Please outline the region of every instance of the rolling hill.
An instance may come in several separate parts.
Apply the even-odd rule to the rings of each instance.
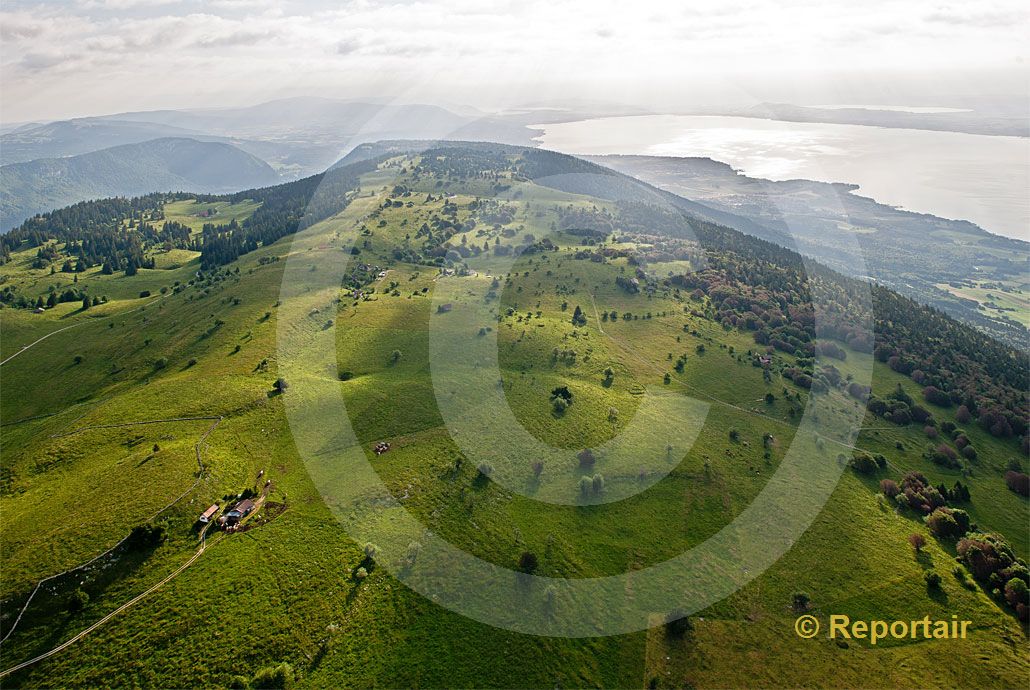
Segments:
[[[1028,674],[1025,584],[1030,507],[1012,477],[1027,473],[1026,355],[913,300],[807,261],[792,251],[713,222],[698,205],[581,159],[522,147],[450,141],[424,149],[397,143],[366,147],[325,175],[229,195],[165,195],[93,202],[55,211],[0,237],[0,372],[3,376],[0,478],[4,569],[0,584],[3,683],[14,686],[411,687],[777,687],[898,685],[1018,686]],[[969,619],[966,640],[802,640],[793,630],[800,613],[866,620]],[[692,609],[695,579],[675,579],[653,600],[646,572],[728,531],[737,545],[705,571],[723,595]],[[247,495],[260,503],[238,533],[219,532],[196,521],[209,505],[228,508]],[[625,574],[608,598],[575,597],[567,584]],[[466,576],[505,568],[485,607],[473,606],[484,583]],[[473,571],[438,555],[443,540],[477,559]],[[758,570],[741,567],[752,553],[773,543],[783,551]],[[701,415],[648,405],[693,399],[707,411]],[[764,506],[752,531],[733,531],[752,505]],[[598,626],[576,635],[546,634],[576,625]],[[770,506],[767,495],[787,488],[786,499]],[[781,540],[787,526],[803,526],[793,540]],[[620,453],[624,433],[638,446]]]
[[[181,191],[221,193],[274,183],[279,178],[271,167],[259,159],[228,144],[180,138],[164,138],[133,144],[128,144],[67,158],[51,158],[0,166],[0,230],[9,230],[31,216],[80,201],[113,196],[136,196],[157,191]]]
[[[196,138],[204,133],[158,123],[123,121],[115,119],[81,118],[70,120],[26,125],[0,135],[0,161],[5,166],[39,159],[60,158],[75,156],[121,145],[138,143],[161,138]]]

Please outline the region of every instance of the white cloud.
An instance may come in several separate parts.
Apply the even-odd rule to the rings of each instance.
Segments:
[[[183,0],[79,0],[75,3],[80,7],[87,10],[101,9],[108,10],[124,10],[140,8],[150,8],[183,4]]]
[[[638,101],[645,105],[684,100],[703,90],[732,92],[735,84],[782,84],[789,93],[793,81],[865,72],[870,84],[896,73],[952,74],[973,69],[985,74],[1025,70],[1028,12],[1020,1],[988,0],[972,5],[943,5],[937,0],[847,2],[730,0],[653,8],[609,0],[556,3],[541,0],[353,1],[344,3],[258,0],[80,0],[78,5],[60,7],[47,3],[0,14],[0,34],[5,42],[0,64],[4,90],[4,121],[72,114],[59,109],[88,107],[86,112],[241,102],[306,90],[344,96],[367,94],[469,102],[486,106],[559,97]]]

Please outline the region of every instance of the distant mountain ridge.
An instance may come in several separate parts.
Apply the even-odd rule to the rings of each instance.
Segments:
[[[39,159],[77,155],[114,146],[167,137],[186,137],[202,141],[219,141],[233,145],[271,164],[284,179],[294,179],[323,171],[354,145],[385,139],[488,139],[530,145],[536,133],[520,121],[470,114],[458,114],[439,106],[420,104],[397,104],[315,98],[289,98],[244,107],[191,110],[165,110],[130,112],[19,126],[0,135],[0,165]]]
[[[8,230],[36,214],[89,199],[116,196],[135,196],[158,191],[180,191],[214,193],[226,193],[275,183],[280,179],[271,166],[254,156],[226,143],[197,141],[189,138],[162,138],[139,143],[127,144],[67,158],[49,158],[0,166],[0,231]]]
[[[204,133],[158,123],[124,121],[112,119],[88,118],[79,118],[42,124],[23,126],[0,136],[0,164],[7,165],[46,158],[60,158],[79,155],[117,146],[170,137],[183,137],[196,138]]]
[[[825,108],[777,103],[762,103],[744,111],[730,114],[781,121],[815,123],[846,124],[881,127],[918,129],[934,131],[947,131],[996,136],[1030,136],[1030,124],[1024,114],[961,112],[910,112],[894,110],[880,110],[873,108]]]

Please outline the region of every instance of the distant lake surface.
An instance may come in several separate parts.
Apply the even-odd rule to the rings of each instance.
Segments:
[[[542,132],[538,139],[545,148],[580,155],[623,154],[708,157],[729,164],[749,176],[775,180],[800,179],[857,184],[859,194],[906,210],[971,221],[990,232],[1030,241],[1030,138],[853,125],[785,122],[741,117],[711,116],[651,115],[612,117],[532,126]]]

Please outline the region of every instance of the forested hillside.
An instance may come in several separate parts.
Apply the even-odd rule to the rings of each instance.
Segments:
[[[46,158],[0,166],[0,232],[15,227],[32,216],[85,200],[116,196],[131,197],[157,191],[209,192],[219,193],[272,184],[279,177],[267,163],[227,143],[205,142],[184,138],[164,138],[119,146],[65,158]]]

